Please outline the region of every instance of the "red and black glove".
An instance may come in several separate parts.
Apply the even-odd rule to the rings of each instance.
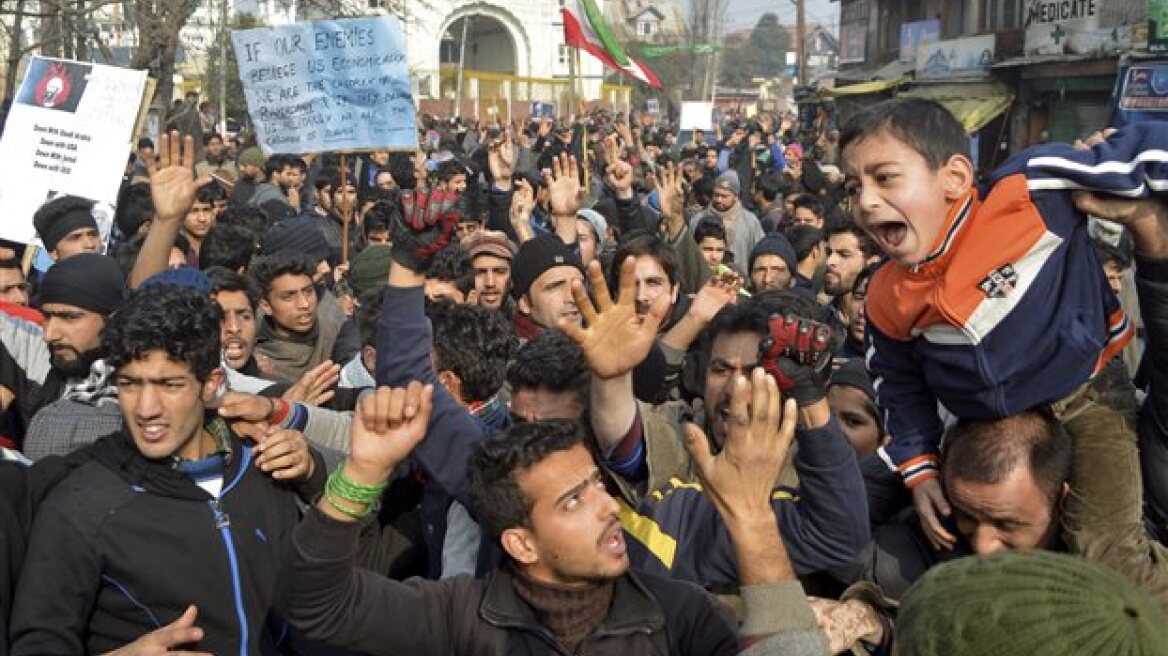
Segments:
[[[408,190],[403,192],[400,200],[402,211],[392,230],[392,259],[417,272],[423,272],[434,255],[449,244],[455,229],[465,211],[464,199],[458,193],[435,189],[430,191]]]
[[[781,391],[795,400],[800,407],[809,406],[825,398],[832,358],[832,344],[833,330],[825,324],[789,313],[785,315],[771,315],[768,321],[768,334],[759,345],[759,360],[762,367],[774,377]]]

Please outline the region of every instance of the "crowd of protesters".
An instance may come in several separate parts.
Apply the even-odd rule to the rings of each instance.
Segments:
[[[3,654],[875,654],[931,655],[1168,654],[1168,133],[1137,126],[1020,152],[986,178],[975,173],[963,128],[942,105],[919,100],[881,102],[837,126],[825,113],[806,125],[789,115],[725,116],[709,131],[680,131],[662,115],[601,111],[499,124],[420,116],[418,151],[267,155],[246,138],[218,134],[193,97],[175,106],[164,135],[140,139],[129,158],[111,236],[103,241],[93,202],[69,195],[46,202],[31,219],[53,266],[30,274],[22,245],[4,244],[0,266],[0,609]]]

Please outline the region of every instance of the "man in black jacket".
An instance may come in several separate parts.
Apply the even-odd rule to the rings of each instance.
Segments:
[[[33,469],[68,471],[37,510],[13,608],[10,634],[13,654],[105,653],[133,643],[174,639],[214,654],[271,652],[272,644],[263,627],[287,562],[287,539],[299,518],[298,494],[308,499],[322,487],[324,464],[297,432],[270,430],[257,447],[245,445],[220,418],[207,419],[206,410],[221,385],[218,315],[214,302],[204,293],[160,284],[136,292],[109,322],[103,340],[110,364],[114,367],[125,428],[70,456],[65,468],[56,457]],[[190,630],[197,611],[201,628]]]
[[[312,637],[370,654],[615,654],[730,655],[739,650],[735,627],[727,610],[699,587],[656,575],[631,571],[617,501],[606,492],[602,475],[577,421],[555,420],[516,424],[504,435],[486,440],[470,463],[471,496],[484,530],[506,551],[509,562],[480,579],[461,577],[439,581],[395,581],[353,568],[356,538],[378,488],[425,436],[433,402],[433,386],[413,382],[405,388],[382,388],[362,398],[350,432],[350,455],[328,483],[325,495],[292,537],[296,559],[288,619]],[[761,573],[757,565],[780,558],[775,520],[764,500],[794,434],[794,404],[781,409],[777,386],[758,369],[738,388],[735,403],[744,420],[732,439],[739,461],[715,466],[709,453],[701,457],[704,479],[725,516],[750,515],[760,521],[749,531],[735,524],[746,582],[777,593],[771,585],[793,577],[790,571]],[[767,467],[750,475],[728,475],[752,469],[765,460]],[[769,535],[769,548],[757,539]]]

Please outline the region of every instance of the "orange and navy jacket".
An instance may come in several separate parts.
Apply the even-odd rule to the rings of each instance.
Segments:
[[[1133,328],[1106,281],[1088,233],[1086,217],[1074,207],[1070,191],[1099,191],[1127,198],[1168,197],[1168,130],[1135,124],[1091,149],[1079,151],[1065,144],[1039,146],[1014,156],[993,174],[986,189],[974,191],[953,206],[930,256],[912,269],[890,261],[878,270],[871,281],[867,299],[868,335],[867,362],[876,388],[881,417],[892,441],[879,452],[888,465],[900,472],[909,488],[935,476],[943,425],[938,405],[959,418],[996,419],[1064,399],[1086,382],[1132,339]]]

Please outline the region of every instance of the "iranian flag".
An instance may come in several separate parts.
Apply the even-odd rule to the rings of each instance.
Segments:
[[[631,57],[621,45],[604,20],[602,12],[594,0],[565,0],[562,12],[564,26],[565,42],[568,46],[585,50],[607,66],[639,80],[658,89],[662,88],[661,83],[647,66]]]

